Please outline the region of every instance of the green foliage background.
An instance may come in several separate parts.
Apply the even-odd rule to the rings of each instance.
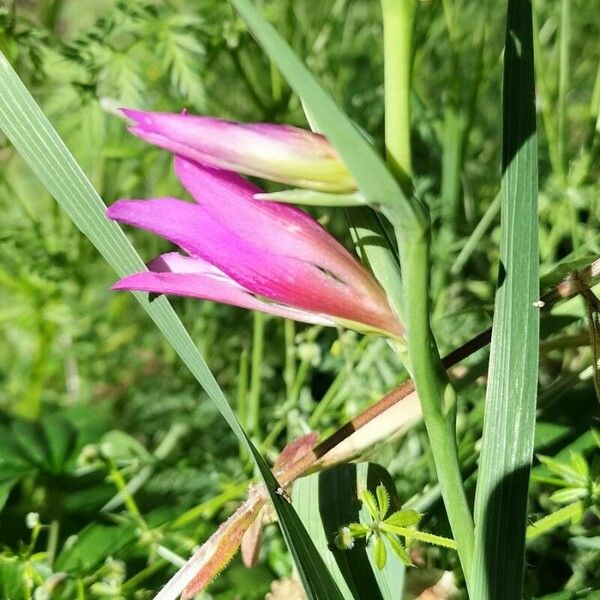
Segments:
[[[185,557],[231,512],[253,474],[250,461],[185,368],[128,295],[109,292],[114,275],[43,189],[6,140],[0,136],[0,456],[0,500],[7,502],[0,516],[0,595],[28,598],[35,587],[53,588],[55,598],[148,598],[175,570],[163,549]],[[0,46],[39,102],[108,205],[118,198],[180,194],[168,156],[130,136],[116,110],[120,106],[213,114],[234,119],[306,124],[300,103],[246,32],[228,4],[219,0],[19,0],[0,3]],[[453,0],[421,2],[417,26],[413,106],[414,152],[417,193],[432,210],[435,236],[434,307],[436,337],[443,351],[451,350],[490,324],[500,238],[494,211],[500,172],[500,98],[505,5]],[[383,340],[267,319],[263,349],[253,342],[259,322],[238,309],[176,298],[172,301],[230,398],[237,398],[241,416],[260,415],[252,435],[266,455],[273,459],[286,442],[313,427],[324,436],[406,377]],[[543,273],[563,260],[600,255],[598,231],[600,68],[599,0],[572,0],[568,26],[560,2],[535,2],[540,153],[540,244]],[[261,8],[365,133],[381,148],[383,135],[382,33],[379,3],[367,0],[264,1]],[[591,380],[578,377],[592,362],[584,310],[577,300],[543,323],[537,449],[553,457],[574,442],[584,454],[593,447],[587,431],[599,414]],[[584,520],[535,540],[529,547],[528,592],[537,597],[563,591],[567,599],[600,588],[600,527],[597,513],[590,512]],[[370,453],[392,473],[401,500],[419,497],[436,483],[425,433],[420,426]],[[260,566],[248,571],[236,560],[208,591],[214,598],[263,598],[273,580],[290,576],[290,562],[276,528],[268,528]],[[459,434],[465,477],[473,473],[481,424],[485,355],[469,360],[460,384]],[[533,484],[530,511],[534,519],[557,509],[549,484]],[[451,570],[458,564],[452,551],[417,548],[425,566]],[[449,531],[435,493],[427,504],[427,527],[443,535]],[[137,232],[130,235],[147,259],[168,248],[162,241]],[[345,215],[333,209],[314,211],[334,233],[345,237]],[[130,503],[111,502],[123,481],[140,483]],[[25,515],[38,512],[43,528],[28,529]],[[471,235],[487,213],[491,225],[480,238]]]

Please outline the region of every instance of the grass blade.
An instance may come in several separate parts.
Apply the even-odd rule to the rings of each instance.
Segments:
[[[76,225],[120,276],[144,269],[144,264],[119,227],[105,218],[105,205],[61,139],[4,56],[0,53],[0,127],[46,188]],[[325,600],[341,598],[339,591],[293,509],[277,492],[278,485],[268,466],[245,433],[213,375],[181,322],[166,299],[162,297],[150,303],[147,294],[134,294],[141,306],[149,315],[214,403],[241,443],[254,457],[273,500],[286,541],[294,558],[309,598],[316,600]]]
[[[534,436],[538,362],[539,310],[533,306],[539,295],[538,273],[537,154],[531,2],[527,0],[509,0],[508,5],[503,92],[503,167],[501,213],[502,236],[500,269],[496,296],[478,486],[476,496],[476,544],[472,595],[479,600],[491,599],[520,600],[522,596],[527,500]]]

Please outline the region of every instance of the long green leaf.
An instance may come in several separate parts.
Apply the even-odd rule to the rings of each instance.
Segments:
[[[353,522],[371,523],[367,507],[361,507],[359,498],[361,490],[368,489],[375,495],[378,484],[383,483],[390,496],[394,510],[400,506],[393,482],[388,472],[376,463],[366,463],[347,464],[300,479],[294,485],[294,502],[300,516],[311,536],[316,541],[323,559],[332,573],[346,600],[394,600],[400,597],[404,582],[405,566],[395,553],[389,549],[385,568],[381,570],[376,567],[373,548],[365,545],[364,540],[357,540],[352,550],[342,550],[335,547],[333,540],[338,528]]]
[[[4,56],[0,53],[0,127],[47,189],[76,225],[120,276],[145,269],[144,264],[118,225],[105,218],[105,206],[69,151]],[[147,294],[135,294],[136,299],[149,315],[212,400],[241,443],[254,457],[275,505],[286,541],[294,558],[309,598],[319,600],[341,598],[340,593],[293,509],[277,492],[278,486],[268,466],[245,433],[213,375],[181,322],[166,299],[162,297],[150,303]]]
[[[478,600],[520,600],[522,596],[527,501],[534,435],[538,363],[539,311],[534,305],[539,296],[537,195],[538,189],[536,128],[531,0],[508,0],[503,93],[503,166],[501,216],[502,237],[500,270],[496,296],[478,486],[476,496],[476,544],[472,595]]]
[[[365,139],[347,116],[340,109],[332,98],[322,87],[286,42],[255,8],[250,0],[230,0],[241,17],[266,53],[279,68],[289,84],[302,100],[319,130],[331,141],[356,179],[359,187],[371,203],[382,206],[393,206],[408,223],[414,218],[414,208],[376,151]]]

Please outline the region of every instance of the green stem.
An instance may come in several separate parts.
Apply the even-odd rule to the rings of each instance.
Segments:
[[[411,360],[413,380],[422,406],[424,422],[427,430],[443,498],[465,576],[469,584],[474,542],[474,525],[463,484],[455,432],[456,408],[456,393],[445,371],[431,330],[429,318],[429,284],[430,264],[428,227],[408,237],[406,233],[398,239],[401,255],[405,286],[405,312],[407,327],[407,345]],[[395,224],[397,231],[401,231],[400,226]]]
[[[176,530],[182,528],[199,519],[204,518],[210,518],[228,502],[239,499],[248,489],[251,482],[245,481],[239,484],[231,486],[220,494],[188,510],[182,514],[173,522],[169,525],[169,529]]]
[[[413,31],[417,5],[416,0],[381,0],[384,31],[384,47],[385,65],[384,69],[385,85],[385,138],[387,162],[405,190],[411,189],[412,165],[410,135],[410,104],[412,61]]]
[[[107,465],[109,469],[109,476],[118,491],[122,496],[126,510],[129,514],[143,531],[147,531],[148,527],[133,497],[128,490],[126,481],[116,464],[112,459],[107,459]]]
[[[295,322],[289,319],[284,319],[285,362],[284,373],[284,381],[286,388],[286,398],[290,399],[296,372],[295,351]]]
[[[417,540],[426,543],[452,549],[456,549],[456,542],[452,539],[416,530],[396,526],[392,527],[388,527],[386,523],[383,522],[378,525],[380,529],[391,533],[405,537],[408,543],[411,540]]]
[[[16,412],[21,416],[28,419],[35,419],[39,417],[42,406],[42,398],[44,391],[44,386],[48,373],[48,365],[55,329],[55,325],[45,318],[42,306],[39,306],[37,311],[38,321],[38,337],[36,350],[31,370],[31,376],[27,388],[21,400],[17,406]]]
[[[282,85],[282,77],[280,72],[276,65],[273,61],[270,61],[270,70],[271,92],[272,97],[273,101],[276,105],[281,102],[283,86]]]
[[[331,406],[331,404],[338,394],[338,391],[349,381],[352,376],[352,371],[357,361],[361,356],[365,350],[369,342],[368,337],[363,337],[357,345],[356,349],[351,358],[349,364],[340,370],[331,384],[320,400],[309,418],[309,426],[312,428],[317,428],[321,421],[323,415],[327,413]]]
[[[570,39],[571,27],[570,6],[571,0],[562,0],[561,5],[561,16],[560,37],[559,70],[558,111],[558,158],[561,170],[561,177],[566,183],[567,169],[566,146],[566,97],[568,92],[569,82],[570,60]]]
[[[453,275],[458,275],[461,271],[473,253],[478,247],[481,241],[500,211],[501,195],[498,193],[475,228],[459,254],[455,260],[450,270]]]
[[[547,139],[549,156],[553,171],[560,174],[562,170],[558,148],[559,142],[557,134],[557,130],[554,126],[554,122],[555,116],[550,98],[549,87],[547,80],[548,69],[546,67],[543,51],[540,38],[540,27],[537,16],[536,4],[532,3],[532,9],[533,21],[534,25],[533,32],[533,39],[535,58],[535,72],[543,126]]]
[[[589,117],[589,126],[582,152],[587,158],[587,162],[585,171],[581,176],[580,181],[584,181],[589,176],[592,166],[596,164],[594,160],[598,150],[597,141],[597,137],[600,132],[600,60],[597,69],[595,81],[592,92],[592,96],[590,100]]]
[[[600,132],[600,62],[599,62],[594,86],[593,90],[592,97],[590,104],[590,117],[592,124],[594,135],[596,132]]]
[[[247,408],[248,398],[248,373],[249,367],[248,362],[248,352],[246,348],[244,348],[240,355],[238,374],[238,381],[236,397],[239,422],[246,426],[248,425],[248,412]],[[245,457],[246,453],[240,444],[240,451]]]
[[[463,161],[462,153],[464,146],[464,122],[459,108],[451,104],[446,108],[444,116],[444,124],[442,164],[441,194],[444,223],[448,230],[450,243],[454,237],[459,217],[460,208],[461,172]]]
[[[85,600],[85,587],[84,582],[80,577],[76,582],[76,590],[77,600]]]
[[[249,59],[244,59],[240,49],[236,52],[231,52],[230,55],[236,68],[242,79],[250,95],[253,99],[256,105],[264,112],[268,112],[269,108],[255,84],[258,79],[254,72],[254,68]]]
[[[569,90],[571,62],[570,53],[571,31],[571,0],[561,0],[561,16],[559,62],[558,118],[558,158],[560,165],[560,172],[563,188],[569,185],[569,171],[567,151],[567,95]],[[578,223],[578,216],[575,204],[567,196],[566,201],[569,209],[570,229],[573,249],[579,248]]]
[[[152,455],[158,460],[164,460],[175,448],[179,440],[186,432],[188,427],[180,423],[174,423]],[[135,494],[146,482],[154,473],[156,467],[152,464],[147,464],[140,469],[126,484],[126,488],[129,495]],[[104,505],[100,510],[101,513],[112,512],[124,503],[124,496],[119,492]]]
[[[442,6],[447,29],[450,40],[453,41],[457,38],[457,33],[455,27],[455,12],[453,4],[448,0],[442,0]]]
[[[64,0],[51,0],[44,11],[43,16],[44,21],[46,26],[51,30],[56,30],[56,27],[59,20],[64,2]]]
[[[469,582],[473,552],[474,527],[462,480],[455,433],[456,395],[443,367],[430,326],[429,280],[430,276],[430,223],[421,206],[414,202],[411,206],[410,224],[393,208],[383,211],[394,226],[398,243],[404,288],[402,301],[390,296],[390,301],[398,314],[403,314],[407,332],[407,345],[415,387],[421,401],[424,421],[431,444],[441,489],[463,569]],[[413,28],[417,5],[415,0],[381,0],[384,26],[385,85],[385,131],[387,162],[405,189],[410,190],[412,173],[410,143],[410,102]]]
[[[284,404],[281,408],[283,415],[273,426],[268,435],[264,438],[262,447],[263,451],[267,451],[275,442],[278,437],[285,428],[288,423],[288,418],[289,412],[297,407],[298,402],[301,391],[307,379],[312,364],[310,359],[302,359],[297,370],[288,395]]]
[[[532,540],[562,525],[579,518],[583,511],[583,504],[580,500],[558,510],[544,517],[528,526],[526,530],[526,540]]]
[[[123,595],[131,593],[139,589],[141,583],[145,581],[156,573],[165,568],[169,563],[165,560],[161,558],[151,563],[151,564],[122,584],[121,591]]]
[[[50,523],[48,533],[47,550],[47,554],[45,562],[50,567],[52,567],[55,558],[58,545],[59,529],[59,521],[55,519]]]
[[[265,320],[264,313],[254,311],[253,344],[251,362],[250,395],[248,422],[248,428],[251,434],[259,437],[260,417],[261,373],[264,349],[264,326]]]

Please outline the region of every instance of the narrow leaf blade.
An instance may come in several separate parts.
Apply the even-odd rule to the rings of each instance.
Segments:
[[[4,55],[0,53],[0,127],[46,188],[76,225],[120,276],[145,269],[145,265],[118,225],[105,217],[105,205],[59,136],[15,72]],[[205,361],[167,300],[163,296],[150,302],[147,294],[135,293],[136,299],[148,314],[214,403],[240,442],[253,456],[264,479],[278,515],[282,530],[310,600],[325,600],[341,598],[340,593],[297,515],[285,499],[277,494],[278,485],[267,464],[247,436]]]
[[[527,497],[534,438],[538,361],[539,315],[534,305],[539,297],[537,206],[538,185],[531,2],[527,0],[509,0],[505,52],[503,103],[503,167],[501,213],[501,261],[494,317],[479,475],[475,508],[476,529],[475,558],[471,593],[474,598],[516,600],[522,598]]]

